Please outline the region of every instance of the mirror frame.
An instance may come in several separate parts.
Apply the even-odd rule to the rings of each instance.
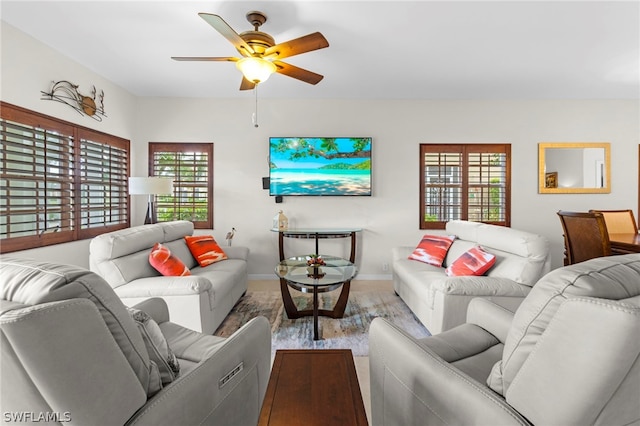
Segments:
[[[571,193],[611,193],[611,175],[610,152],[610,143],[606,142],[565,143],[556,142],[552,143],[547,142],[538,144],[539,188],[538,192],[544,194],[560,193],[564,194]],[[545,173],[545,157],[546,149],[552,149],[555,148],[604,148],[605,152],[605,181],[606,183],[604,188],[550,188],[545,185],[546,178]]]

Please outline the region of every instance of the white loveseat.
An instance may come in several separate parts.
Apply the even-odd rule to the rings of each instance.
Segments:
[[[472,298],[480,297],[491,299],[515,310],[539,278],[550,271],[549,244],[547,239],[543,236],[510,228],[473,222],[456,220],[448,222],[445,230],[426,230],[423,234],[442,235],[455,235],[456,237],[446,256],[443,267],[438,267],[407,258],[417,246],[396,247],[392,249],[394,290],[433,335],[465,323],[467,307]],[[486,251],[496,255],[496,264],[483,276],[472,276],[450,277],[445,274],[445,267],[453,262],[465,252],[476,245],[481,245]]]
[[[90,269],[105,279],[127,306],[132,306],[152,297],[160,297],[166,301],[173,322],[193,330],[212,335],[247,289],[248,279],[248,268],[247,264],[249,249],[245,247],[222,247],[229,259],[214,263],[205,267],[200,267],[188,248],[183,237],[193,235],[194,229],[193,223],[188,221],[174,221],[133,227],[101,235],[93,239],[90,244]],[[150,265],[148,258],[151,250],[155,243],[162,243],[189,268],[192,275],[179,277],[163,276]]]

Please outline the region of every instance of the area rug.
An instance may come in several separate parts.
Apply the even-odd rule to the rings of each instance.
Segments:
[[[214,334],[221,337],[227,337],[256,316],[264,316],[270,321],[272,334],[272,353],[279,349],[351,349],[355,356],[368,356],[368,332],[371,321],[377,317],[385,318],[417,338],[428,337],[430,333],[413,314],[400,298],[392,292],[376,291],[351,291],[343,319],[335,319],[319,316],[319,331],[321,340],[313,341],[313,317],[307,317],[291,320],[287,318],[280,291],[253,291],[243,296]],[[336,302],[340,290],[319,294],[320,309],[331,309]],[[293,292],[292,296],[298,309],[311,309],[313,305],[312,295]]]

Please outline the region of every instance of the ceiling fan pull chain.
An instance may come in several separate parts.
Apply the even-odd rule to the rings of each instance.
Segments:
[[[254,87],[255,101],[255,111],[253,114],[252,120],[255,128],[259,127],[258,124],[258,87],[257,83]]]

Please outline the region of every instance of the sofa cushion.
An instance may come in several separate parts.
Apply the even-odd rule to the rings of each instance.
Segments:
[[[159,275],[157,271],[149,264],[148,259],[149,251],[157,241],[164,244],[189,268],[194,267],[196,263],[187,248],[182,237],[193,233],[193,223],[181,219],[181,221],[166,222],[137,226],[99,235],[90,241],[90,269],[100,275],[114,288],[140,278]],[[184,252],[171,244],[177,239],[182,244]]]
[[[445,265],[449,265],[465,252],[475,245],[482,246],[496,256],[496,264],[487,272],[488,276],[508,278],[520,284],[531,286],[543,275],[550,270],[549,243],[547,239],[539,235],[528,232],[507,227],[459,220],[453,220],[446,223],[446,233],[457,237],[445,260]]]
[[[449,276],[465,276],[474,275],[479,276],[483,275],[495,264],[496,258],[493,254],[487,252],[480,246],[476,246],[466,252],[457,259],[449,266],[445,269],[445,273]]]
[[[167,247],[159,243],[155,243],[149,255],[149,263],[160,273],[165,276],[184,276],[191,275],[189,270],[179,258],[173,255]]]
[[[455,236],[432,235],[428,234],[423,236],[420,242],[414,251],[409,255],[409,259],[419,261],[436,266],[442,266],[443,263],[449,249],[455,239]]]
[[[151,361],[155,362],[158,367],[163,386],[169,384],[179,375],[180,369],[179,361],[169,346],[158,324],[145,312],[134,308],[127,308],[130,315],[136,323],[144,341]]]
[[[200,235],[198,236],[185,236],[184,238],[191,253],[201,267],[204,267],[216,262],[228,259],[227,255],[216,242],[213,236],[209,235]]]

